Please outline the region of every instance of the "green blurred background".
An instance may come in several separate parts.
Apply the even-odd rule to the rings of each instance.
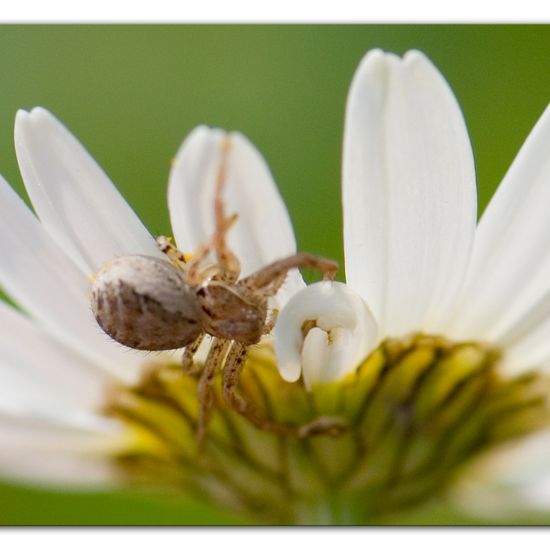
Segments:
[[[289,208],[301,249],[342,260],[339,182],[343,114],[347,90],[355,68],[365,51],[376,46],[400,54],[411,48],[422,49],[444,73],[459,99],[469,128],[476,159],[480,210],[485,206],[516,153],[550,99],[550,26],[301,25],[289,26],[82,26],[0,25],[0,171],[20,192],[24,192],[13,149],[13,122],[16,109],[43,105],[58,116],[84,142],[154,234],[169,233],[165,191],[170,162],[184,136],[199,123],[240,130],[250,137],[267,159]],[[101,492],[90,494],[75,494],[18,487],[0,484],[0,524],[203,524],[239,522],[229,513],[199,503],[144,491]],[[388,519],[400,523],[470,523],[476,520],[434,503],[405,517]],[[517,522],[550,522],[550,518],[530,516]]]

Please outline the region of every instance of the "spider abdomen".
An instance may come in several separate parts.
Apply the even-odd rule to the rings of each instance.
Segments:
[[[193,289],[186,284],[176,267],[166,261],[148,256],[132,255],[117,257],[104,264],[95,278],[91,293],[91,306],[97,322],[106,333],[121,344],[136,349],[152,351],[175,349],[184,347],[193,341],[201,332],[201,317],[196,295]]]

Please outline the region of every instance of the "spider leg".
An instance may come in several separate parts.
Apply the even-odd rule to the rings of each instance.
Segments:
[[[186,265],[185,274],[186,282],[192,286],[196,286],[203,282],[207,276],[206,272],[209,270],[209,266],[205,269],[201,266],[209,254],[212,247],[212,242],[204,243],[195,251],[190,260]]]
[[[156,241],[157,245],[159,248],[168,258],[174,265],[183,269],[183,267],[186,263],[185,255],[175,246],[171,237],[161,236],[157,236]]]
[[[342,418],[322,416],[304,424],[295,426],[274,422],[260,416],[257,411],[252,408],[237,391],[240,376],[246,361],[248,345],[234,341],[227,355],[223,371],[223,396],[226,403],[234,410],[250,421],[253,425],[262,430],[303,438],[307,438],[311,435],[322,435],[337,436],[348,428]]]
[[[215,234],[214,232],[213,244],[216,254],[218,263],[225,281],[233,282],[237,280],[240,272],[240,264],[238,259],[235,254],[231,251],[226,241],[226,235],[230,226],[236,218],[236,214],[226,218],[223,196],[223,190],[226,180],[227,159],[231,143],[228,137],[222,142],[222,151],[220,163],[217,175],[214,202]]]
[[[269,315],[266,321],[263,332],[265,336],[266,335],[270,334],[274,327],[276,323],[278,317],[279,311],[278,309],[271,309],[269,313]]]
[[[259,429],[284,433],[288,432],[285,426],[275,424],[266,419],[261,418],[258,414],[237,391],[240,375],[245,364],[248,350],[248,345],[240,342],[234,341],[227,355],[223,371],[223,397],[228,406],[250,421],[254,425]]]
[[[190,259],[186,259],[185,254],[177,248],[173,242],[172,238],[164,236],[160,236],[156,238],[157,245],[160,249],[176,267],[178,267],[184,271],[186,275],[186,281],[189,284],[200,284],[205,278],[201,265],[208,255],[213,246],[213,241],[202,244],[195,252]]]
[[[219,339],[215,338],[208,353],[198,385],[199,409],[197,436],[200,448],[205,440],[210,411],[212,407],[214,398],[212,387],[215,377],[221,368],[229,346],[230,341],[226,339]]]
[[[283,271],[278,275],[273,278],[268,284],[260,289],[261,294],[264,298],[268,298],[274,296],[283,285],[287,277],[288,271]]]
[[[185,347],[182,357],[182,366],[185,372],[192,375],[196,374],[200,371],[200,367],[194,364],[194,356],[199,348],[204,338],[205,333],[201,333],[192,343]]]
[[[321,272],[326,280],[333,280],[338,268],[337,262],[326,258],[307,253],[298,253],[283,259],[278,260],[270,264],[256,272],[241,280],[238,284],[252,291],[256,291],[261,290],[264,296],[270,296],[274,295],[283,283],[289,270],[295,268],[309,267]]]
[[[245,416],[247,416],[248,406],[244,400],[236,391],[240,375],[246,361],[247,353],[247,345],[234,341],[228,353],[224,367],[223,376],[223,392],[224,400],[234,409]]]
[[[207,242],[202,244],[195,252],[187,262],[185,266],[186,280],[191,286],[197,286],[207,279],[224,273],[223,267],[218,264],[213,264],[203,267],[202,264],[215,246],[215,242],[218,237],[215,235]],[[239,216],[235,214],[225,219],[222,231],[227,233]]]

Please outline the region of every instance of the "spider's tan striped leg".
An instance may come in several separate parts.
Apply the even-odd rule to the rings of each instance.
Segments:
[[[212,250],[216,248],[216,240],[218,236],[214,235],[211,240],[203,244],[198,248],[187,262],[185,267],[186,277],[186,282],[193,286],[198,286],[207,279],[214,277],[224,279],[224,267],[218,264],[211,264],[203,267],[204,262]],[[222,230],[225,234],[230,229],[237,219],[237,214],[225,219]]]
[[[279,260],[272,263],[243,279],[239,281],[239,285],[251,291],[262,291],[263,296],[269,296],[274,295],[283,283],[289,270],[296,268],[302,268],[306,267],[314,269],[322,273],[325,280],[333,280],[338,269],[338,263],[332,260],[319,256],[307,253],[298,253],[283,259]]]
[[[157,245],[163,254],[164,253],[166,255],[172,264],[181,269],[185,270],[187,261],[186,262],[185,254],[177,248],[173,241],[172,237],[158,236],[156,240]]]
[[[199,348],[204,338],[205,333],[201,333],[192,343],[185,347],[182,357],[182,366],[185,372],[191,375],[198,374],[202,367],[194,363],[194,356]]]
[[[227,355],[223,372],[223,396],[227,405],[247,419],[259,429],[282,434],[303,438],[313,435],[326,435],[335,436],[340,434],[348,428],[339,417],[319,417],[302,425],[294,426],[275,422],[266,418],[262,418],[259,414],[238,392],[238,385],[240,376],[246,361],[248,345],[234,341]]]
[[[277,309],[271,309],[269,313],[269,315],[266,321],[263,332],[264,335],[270,334],[274,327],[276,323],[279,312],[279,310]]]
[[[248,405],[236,391],[240,375],[245,363],[247,355],[247,345],[236,341],[234,341],[228,353],[224,367],[223,376],[223,395],[224,399],[229,406],[245,416],[248,416]]]
[[[216,375],[220,370],[224,361],[230,342],[228,339],[214,339],[205,362],[199,381],[198,387],[199,405],[199,410],[197,436],[200,448],[204,443],[206,435],[210,411],[212,407],[214,398],[212,386]]]
[[[259,429],[280,433],[284,433],[289,434],[293,432],[293,428],[281,424],[277,424],[263,417],[250,405],[246,401],[238,392],[238,388],[239,378],[246,361],[249,346],[240,342],[234,341],[229,351],[224,365],[223,376],[223,397],[227,405],[247,419]]]
[[[218,263],[221,271],[223,280],[230,282],[234,282],[238,279],[240,272],[240,263],[237,257],[230,249],[226,240],[226,235],[230,227],[237,217],[237,214],[227,217],[225,212],[225,208],[223,198],[223,190],[227,177],[227,159],[231,145],[230,137],[226,137],[222,143],[222,152],[217,174],[214,201],[214,208],[215,230],[213,241]]]

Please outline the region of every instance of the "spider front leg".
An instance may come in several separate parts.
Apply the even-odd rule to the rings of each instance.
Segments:
[[[228,229],[228,220],[233,220],[237,217],[236,213],[229,217],[226,216],[223,198],[223,189],[226,183],[227,159],[231,145],[231,139],[227,136],[222,143],[222,147],[221,158],[217,174],[214,201],[214,213],[215,229],[213,241],[219,267],[222,273],[222,279],[229,282],[234,282],[238,279],[240,272],[240,263],[237,257],[230,249],[226,241],[226,236]]]
[[[216,249],[216,242],[220,237],[216,234],[211,240],[201,245],[190,258],[185,267],[186,279],[187,283],[193,286],[197,286],[207,279],[216,277],[217,278],[225,279],[226,275],[224,267],[217,263],[203,267],[203,264],[213,248]],[[238,216],[235,214],[224,220],[223,225],[219,230],[225,240],[225,235],[237,220]]]
[[[325,280],[333,280],[338,269],[338,263],[332,260],[322,257],[307,253],[298,253],[288,257],[274,262],[238,282],[239,285],[253,292],[260,291],[263,296],[267,297],[275,295],[284,282],[287,274],[291,269],[308,267],[317,270],[323,274]]]

